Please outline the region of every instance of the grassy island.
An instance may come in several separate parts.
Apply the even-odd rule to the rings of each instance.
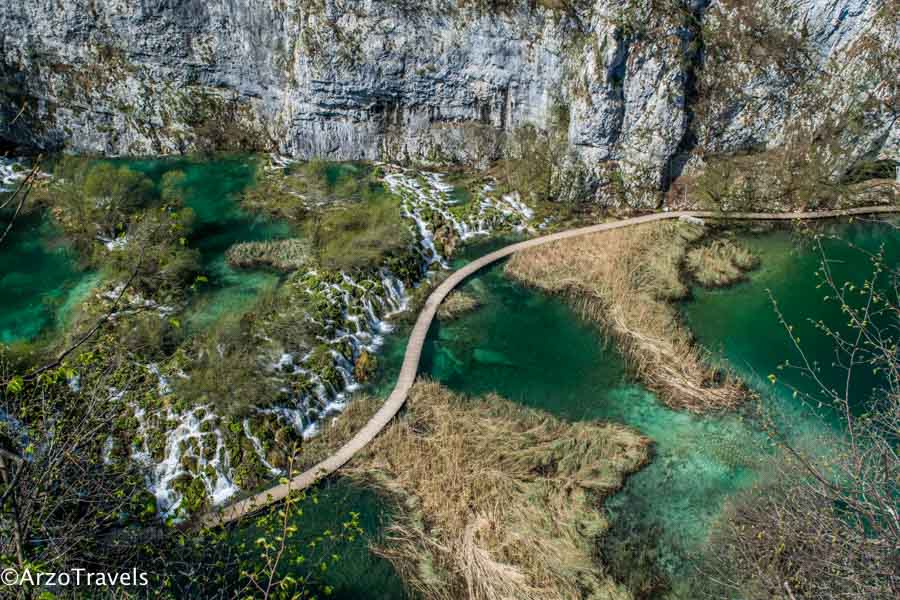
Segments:
[[[705,363],[702,350],[694,345],[691,335],[680,323],[673,302],[685,298],[690,291],[681,278],[682,264],[689,252],[699,252],[701,257],[720,252],[716,250],[690,250],[704,236],[701,226],[678,222],[655,223],[564,240],[537,249],[525,251],[512,256],[505,271],[516,279],[549,292],[565,295],[589,319],[603,326],[618,340],[638,376],[670,406],[697,412],[734,407],[741,402],[745,391],[738,382]],[[698,262],[702,279],[711,279],[709,267]]]
[[[650,458],[649,440],[625,426],[598,422],[571,423],[493,395],[475,399],[458,395],[433,382],[421,381],[410,392],[408,410],[350,465],[351,473],[383,489],[398,500],[399,513],[383,545],[376,549],[395,563],[409,585],[427,598],[509,598],[543,600],[566,598],[630,598],[595,562],[595,545],[609,524],[598,508],[603,499],[621,488],[626,475],[640,469]]]

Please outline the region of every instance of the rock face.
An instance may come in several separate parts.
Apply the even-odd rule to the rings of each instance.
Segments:
[[[479,163],[502,156],[508,139],[525,126],[566,128],[570,153],[599,181],[616,172],[634,204],[652,204],[687,161],[706,154],[757,150],[782,144],[799,130],[812,137],[826,129],[836,131],[835,158],[848,164],[863,158],[893,158],[897,151],[898,0],[323,0],[0,0],[0,137],[18,144],[112,154],[161,154],[215,147],[252,147],[299,157],[321,156],[336,159],[406,159]]]

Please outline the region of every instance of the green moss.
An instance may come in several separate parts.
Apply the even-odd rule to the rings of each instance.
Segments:
[[[172,487],[182,498],[182,502],[180,508],[181,512],[190,515],[197,514],[209,507],[209,500],[205,484],[200,477],[193,477],[189,475],[182,475],[174,481]]]
[[[167,442],[166,433],[158,428],[154,427],[147,427],[146,440],[148,451],[155,461],[160,462],[165,458],[166,440]]]

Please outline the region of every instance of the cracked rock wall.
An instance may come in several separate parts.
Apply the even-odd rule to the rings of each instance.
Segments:
[[[15,144],[106,154],[165,154],[219,147],[255,148],[298,157],[320,156],[335,159],[425,160],[482,164],[503,155],[505,136],[527,124],[548,128],[559,105],[568,107],[568,142],[575,154],[595,176],[616,169],[635,192],[630,197],[633,204],[653,205],[690,156],[763,148],[785,143],[801,121],[813,131],[849,120],[855,127],[841,136],[841,161],[897,155],[897,0],[199,0],[0,0],[0,137]]]

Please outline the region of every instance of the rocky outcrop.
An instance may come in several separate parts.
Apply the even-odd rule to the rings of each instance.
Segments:
[[[700,144],[707,153],[745,151],[804,141],[823,144],[848,167],[857,159],[900,159],[896,125],[900,102],[900,19],[900,3],[896,0],[781,0],[762,2],[717,0],[705,12],[703,22],[704,62],[698,73],[696,129]]]
[[[481,163],[502,156],[507,138],[526,125],[564,127],[572,154],[596,180],[622,182],[628,202],[651,206],[685,163],[707,154],[764,149],[782,144],[798,131],[813,138],[825,130],[836,132],[835,152],[845,164],[866,157],[894,157],[897,151],[897,0],[257,0],[0,0],[0,137],[20,144],[111,154],[161,154],[216,147],[250,147],[298,157],[320,156],[336,159],[406,159]],[[562,123],[554,117],[563,109],[568,118]]]

